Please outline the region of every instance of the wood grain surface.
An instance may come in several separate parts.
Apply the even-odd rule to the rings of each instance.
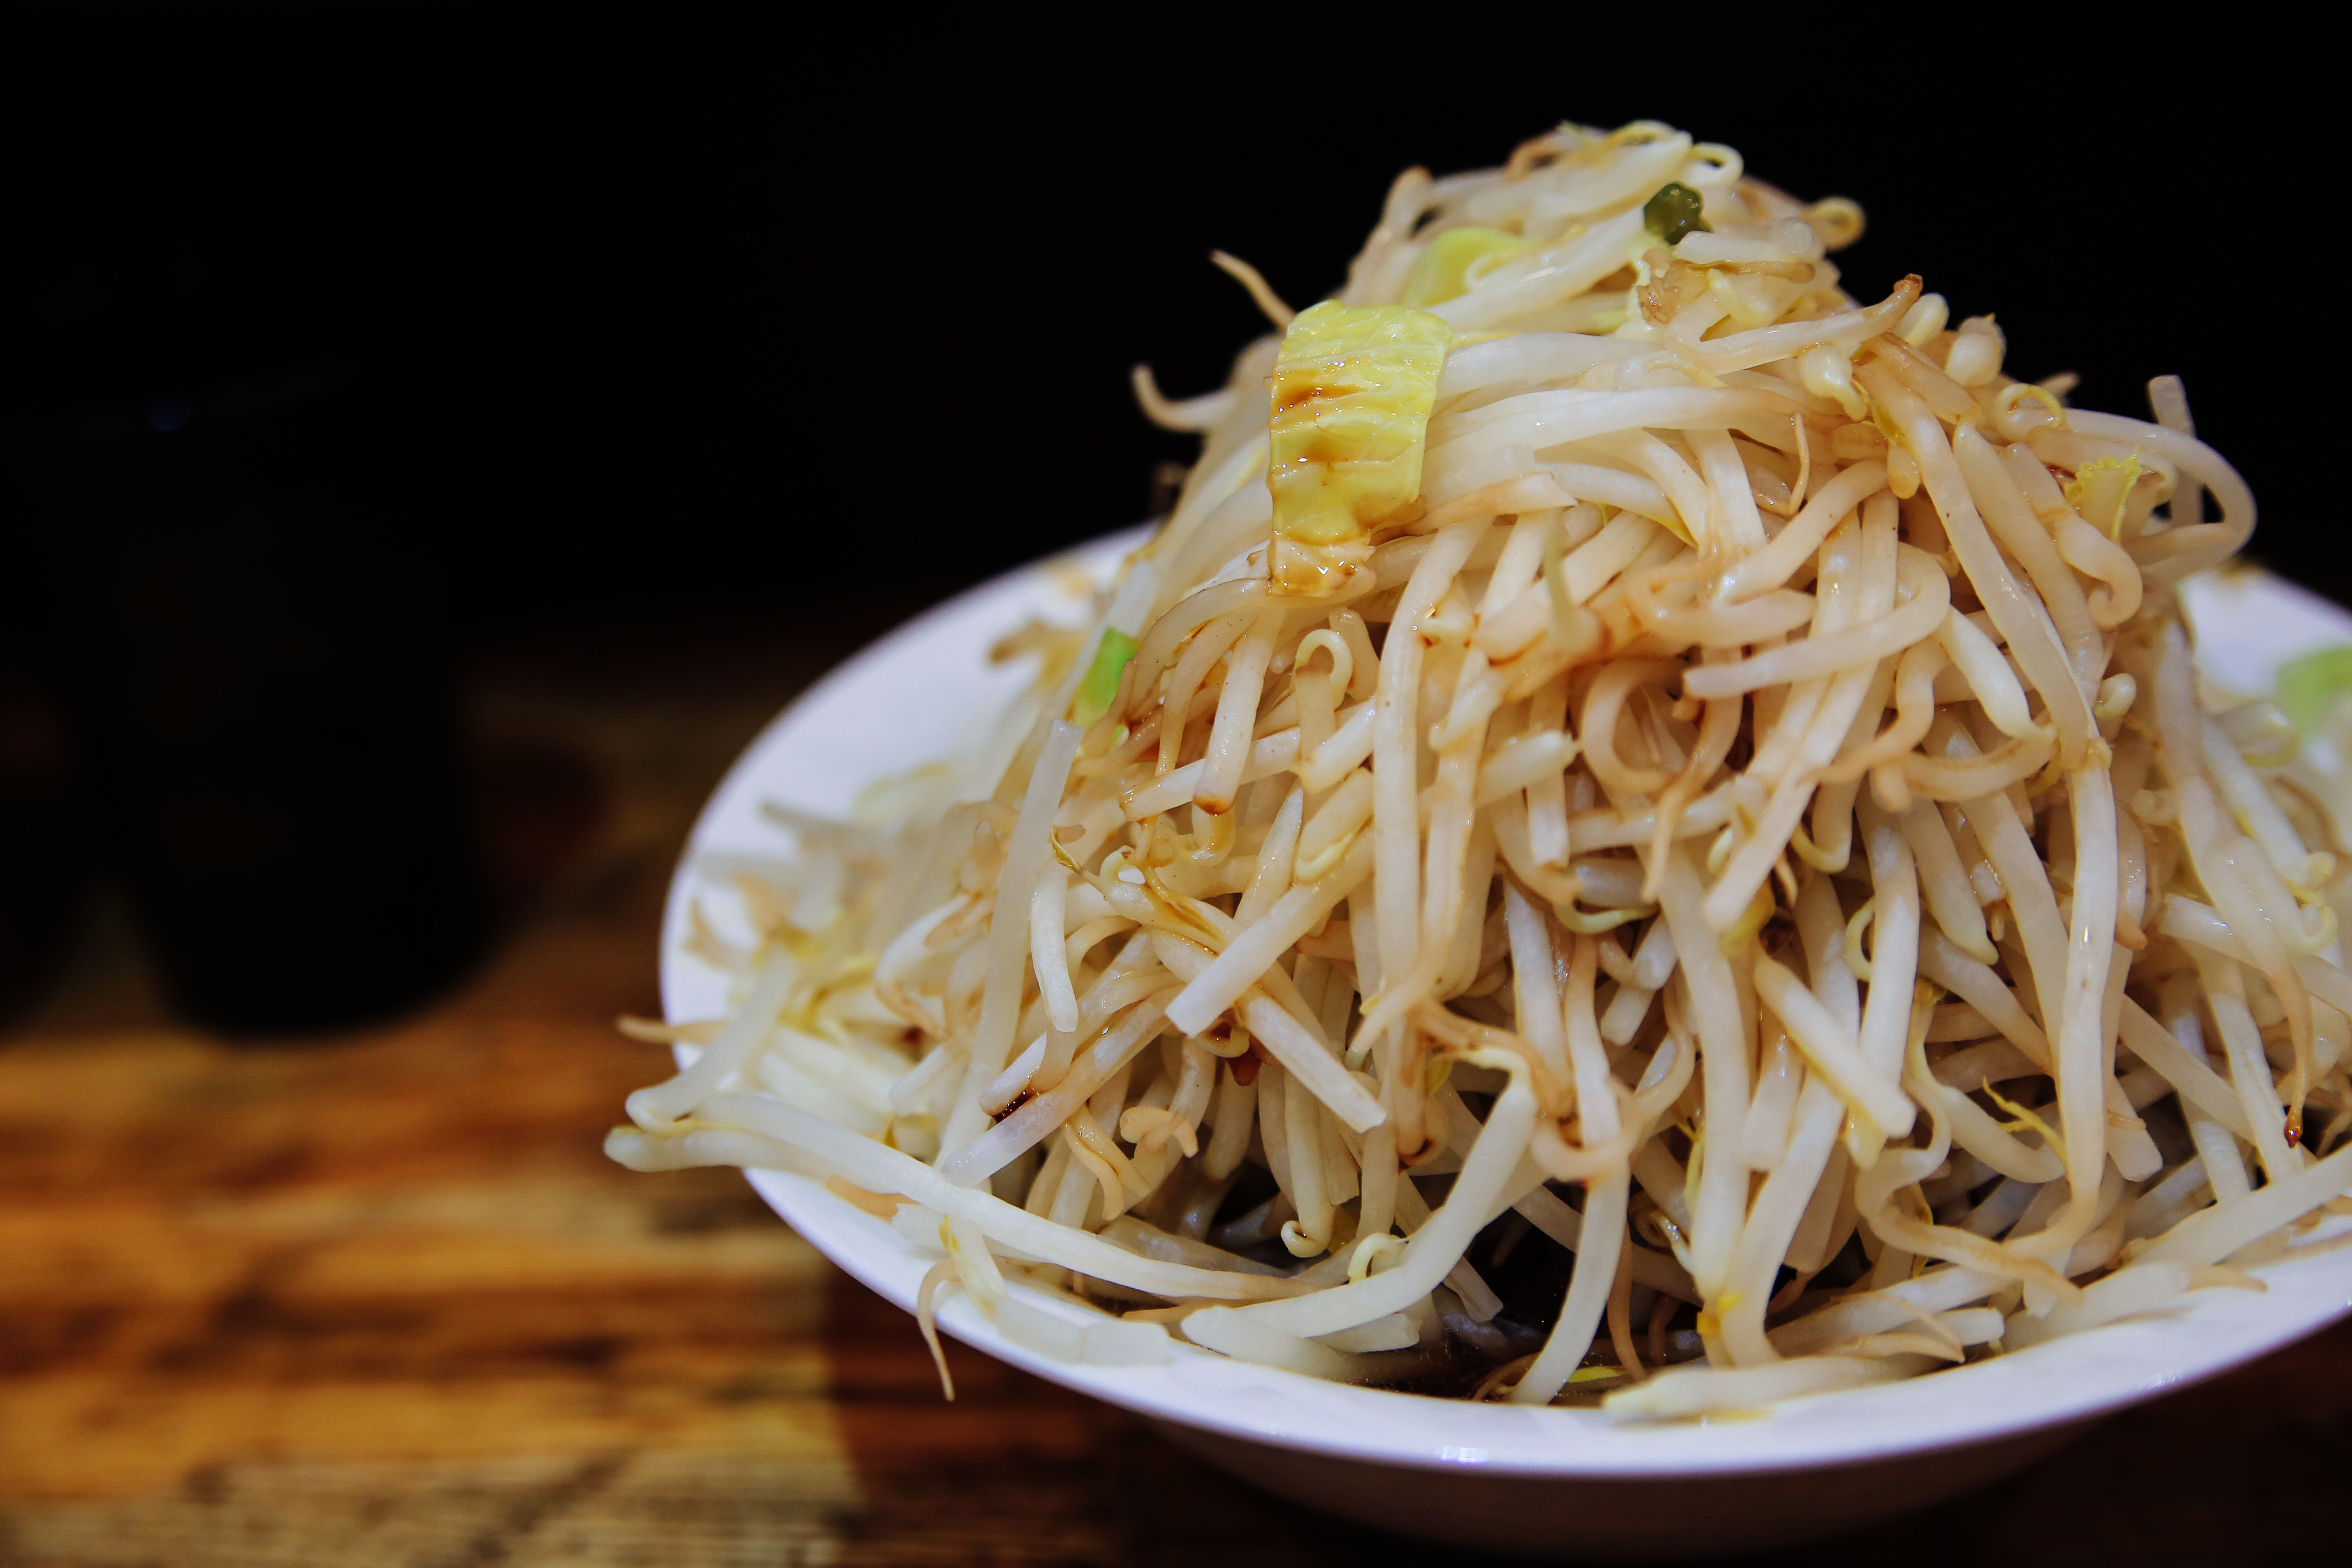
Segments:
[[[99,910],[58,993],[0,1047],[0,1563],[15,1568],[479,1568],[491,1564],[1266,1564],[1473,1561],[1276,1503],[1181,1456],[1126,1416],[957,1348],[958,1402],[945,1405],[912,1322],[826,1265],[726,1172],[634,1176],[604,1163],[598,1145],[627,1090],[661,1074],[662,1054],[612,1032],[615,1013],[652,1010],[660,893],[694,810],[734,752],[801,681],[868,628],[852,623],[784,644],[628,649],[517,662],[486,684],[479,704],[501,875],[518,913],[499,951],[467,984],[413,1019],[339,1039],[258,1047],[211,1040],[170,1022],[118,917]],[[1889,1552],[1912,1563],[2217,1563],[2341,1549],[2339,1498],[2352,1455],[2352,1331],[2339,1329],[2220,1381],[2126,1415],[2012,1481],[1866,1534],[1759,1562]]]

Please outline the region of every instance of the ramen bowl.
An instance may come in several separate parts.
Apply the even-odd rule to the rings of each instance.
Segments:
[[[1644,1422],[1594,1410],[1475,1404],[1331,1384],[1225,1358],[1171,1338],[1150,1365],[1063,1363],[1004,1338],[961,1294],[951,1294],[938,1318],[942,1331],[1012,1365],[1133,1412],[1198,1458],[1309,1508],[1448,1543],[1563,1556],[1665,1558],[1780,1543],[1851,1530],[1982,1485],[2057,1447],[2097,1419],[2263,1355],[2352,1311],[2352,1248],[2263,1268],[2268,1291],[2200,1290],[2166,1311],[1918,1378],[1797,1400],[1736,1419]],[[710,1018],[727,1010],[727,978],[687,952],[692,902],[723,928],[737,920],[730,868],[787,847],[762,803],[840,816],[866,787],[978,742],[1027,675],[987,663],[990,645],[1028,618],[1081,619],[1087,594],[1142,536],[1130,532],[995,580],[916,619],[849,660],[793,703],[754,741],[703,810],[669,892],[660,963],[664,1002],[671,1020]],[[2239,689],[2263,690],[2278,661],[2330,641],[2352,641],[2352,616],[2260,574],[2239,572],[2194,584],[2188,596],[2212,676]],[[796,1173],[753,1171],[749,1181],[782,1217],[843,1270],[909,1312],[931,1260],[882,1221]],[[1029,1292],[1036,1308],[1079,1324],[1085,1309]]]

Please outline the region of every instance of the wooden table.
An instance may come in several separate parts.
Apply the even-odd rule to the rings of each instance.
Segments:
[[[734,752],[801,681],[873,627],[869,616],[786,643],[562,650],[494,671],[478,700],[504,877],[521,912],[498,954],[459,991],[404,1023],[331,1041],[260,1047],[216,1042],[169,1021],[118,918],[100,910],[56,995],[0,1049],[0,1563],[12,1568],[480,1568],[491,1564],[1280,1564],[1454,1560],[1271,1500],[1182,1457],[1123,1415],[957,1349],[958,1402],[945,1405],[912,1322],[827,1265],[724,1171],[641,1177],[606,1163],[598,1144],[628,1089],[662,1075],[664,1056],[613,1032],[614,1014],[652,1011],[659,897],[692,814]],[[2342,1552],[2337,1491],[2352,1455],[2352,1331],[2338,1330],[2221,1381],[2125,1416],[2017,1480],[1825,1550],[1887,1549],[1913,1563],[2243,1562],[2295,1550]]]

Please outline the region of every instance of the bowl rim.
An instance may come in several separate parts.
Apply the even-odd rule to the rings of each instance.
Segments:
[[[2264,1268],[2267,1292],[2202,1289],[2168,1311],[1915,1379],[1790,1401],[1753,1415],[1654,1422],[1575,1409],[1486,1405],[1336,1384],[1219,1356],[1171,1338],[1164,1365],[1111,1366],[1062,1363],[1007,1340],[959,1293],[941,1307],[939,1326],[961,1342],[1046,1380],[1149,1416],[1277,1447],[1379,1464],[1557,1478],[1668,1479],[1777,1471],[1883,1460],[2013,1437],[2113,1413],[2252,1361],[2352,1313],[2352,1248]],[[727,980],[683,948],[696,900],[722,921],[733,896],[701,871],[710,858],[782,851],[785,838],[759,816],[763,798],[838,814],[865,782],[932,759],[955,742],[909,740],[912,724],[875,725],[868,716],[885,702],[933,722],[928,734],[976,738],[977,719],[1016,692],[1024,678],[982,664],[988,643],[1031,614],[1075,621],[1081,609],[1073,568],[1097,582],[1149,534],[1128,529],[986,582],[905,623],[835,668],[787,706],[750,743],[701,810],[667,889],[659,965],[666,1016],[678,1022],[723,1011]],[[797,1173],[757,1170],[746,1175],[759,1195],[824,1257],[907,1311],[931,1260],[885,1223]],[[2315,603],[2350,641],[2352,615],[2273,577],[2232,572],[2226,594],[2189,595],[2202,635],[2225,638],[2286,605],[2308,618]],[[1083,1309],[1017,1285],[1030,1302],[1071,1321],[1085,1321]]]

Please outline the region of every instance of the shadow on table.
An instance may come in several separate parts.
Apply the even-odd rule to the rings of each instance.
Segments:
[[[835,1275],[827,1305],[827,1349],[841,1432],[865,1500],[845,1562],[1118,1563],[1124,1568],[1273,1568],[1273,1564],[1495,1563],[1527,1561],[1431,1545],[1305,1510],[1200,1464],[1122,1412],[1031,1377],[958,1343],[948,1349],[959,1398],[948,1405],[911,1319],[845,1276]],[[2336,1547],[2339,1533],[2329,1507],[2352,1449],[2352,1325],[2345,1325],[2239,1373],[2120,1416],[2012,1478],[1918,1513],[1821,1542],[1717,1561],[1783,1568],[1837,1561],[1901,1561],[1910,1568],[2075,1563],[2105,1560],[2211,1563]],[[1563,1542],[1573,1542],[1574,1521],[1562,1520]]]

